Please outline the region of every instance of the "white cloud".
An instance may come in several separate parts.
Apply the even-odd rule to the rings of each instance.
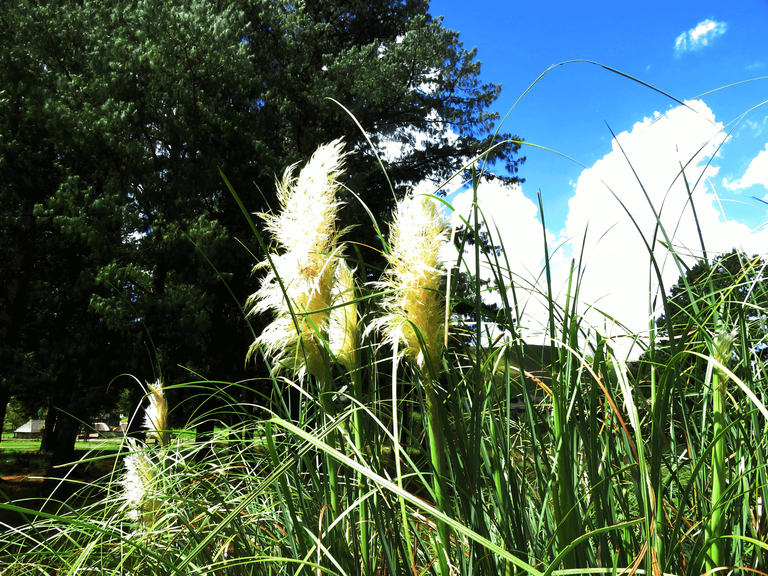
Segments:
[[[493,271],[501,274],[505,287],[514,284],[519,301],[518,312],[522,321],[518,327],[529,342],[538,342],[543,327],[546,323],[545,299],[541,293],[545,254],[544,247],[544,236],[537,204],[525,196],[520,185],[505,185],[499,180],[481,179],[478,188],[479,219],[482,231],[490,232],[490,241],[495,246],[502,246],[504,250],[497,266],[492,256],[481,256],[481,278],[490,279],[492,287],[497,285]],[[470,188],[450,198],[454,210],[450,217],[451,225],[455,228],[463,227],[464,220],[473,223],[473,192]],[[470,246],[464,256],[462,271],[474,272],[474,248]],[[546,237],[548,247],[551,253],[557,237],[547,230]],[[490,303],[501,303],[501,296],[495,292],[484,299]],[[561,268],[562,253],[558,251],[551,260],[555,267]]]
[[[483,178],[478,188],[479,221],[485,223],[483,230],[489,232],[494,245],[502,246],[514,272],[521,273],[527,272],[531,274],[538,273],[542,268],[544,251],[531,249],[537,244],[541,247],[542,239],[542,229],[538,214],[538,206],[524,195],[521,186],[517,185],[508,186],[498,179],[488,180]],[[472,221],[472,207],[473,191],[469,190],[457,194],[452,203],[455,210],[451,216],[451,223],[455,228],[462,225],[462,218]],[[549,240],[554,242],[554,236],[550,235]]]
[[[758,137],[762,132],[764,128],[768,122],[768,116],[765,116],[761,122],[745,119],[744,121],[746,125],[751,131],[754,137]]]
[[[762,120],[753,120],[748,118],[744,118],[740,120],[738,128],[736,132],[731,135],[738,139],[743,134],[749,135],[755,138],[759,137],[762,133],[766,126],[768,126],[768,116],[764,116]]]
[[[675,50],[677,54],[684,52],[698,50],[708,45],[712,39],[725,33],[728,25],[724,22],[719,22],[708,19],[701,22],[687,32],[684,32],[678,36],[675,42]]]
[[[713,112],[701,101],[693,101],[653,120],[647,119],[634,125],[632,131],[619,134],[611,152],[580,175],[574,195],[569,202],[569,214],[563,236],[571,253],[578,258],[585,233],[585,273],[580,294],[584,307],[593,304],[626,325],[634,333],[645,332],[651,318],[659,313],[659,303],[651,310],[658,287],[648,250],[643,240],[650,246],[661,270],[665,291],[678,281],[680,273],[663,244],[669,241],[688,264],[701,253],[700,228],[709,257],[739,247],[750,254],[765,252],[768,241],[768,232],[753,233],[745,224],[723,218],[716,196],[705,187],[706,179],[717,174],[718,168],[706,163],[724,137],[721,123],[716,122]],[[681,164],[691,189],[698,220],[697,226],[681,171]],[[587,320],[598,328],[611,322],[592,313]],[[656,228],[657,214],[668,237]]]
[[[557,234],[545,232],[552,273],[552,287],[557,303],[564,305],[572,257],[577,263],[584,254],[579,290],[579,313],[584,315],[583,329],[590,326],[613,339],[618,352],[638,357],[640,348],[629,349],[630,340],[618,324],[626,326],[630,334],[646,334],[650,323],[660,312],[659,287],[646,243],[652,248],[667,293],[681,275],[666,247],[668,241],[688,266],[701,255],[700,230],[709,258],[736,248],[750,254],[767,254],[768,228],[755,230],[722,214],[720,202],[707,183],[718,174],[719,167],[708,162],[725,136],[722,125],[703,101],[691,101],[664,114],[657,112],[617,136],[611,152],[580,174],[569,202],[569,213],[564,229]],[[547,320],[544,267],[544,236],[537,204],[524,195],[522,186],[504,186],[499,180],[481,180],[478,191],[478,204],[489,223],[493,244],[503,244],[510,269],[504,271],[505,283],[514,282],[519,300],[518,311],[522,317],[521,332],[529,342],[541,342]],[[471,214],[472,190],[454,193],[458,185],[452,182],[448,195],[455,209],[450,221],[455,227]],[[680,166],[685,166],[685,174],[696,209],[697,226]],[[483,260],[482,277],[492,278],[490,266]],[[419,186],[419,193],[431,193],[435,187]],[[475,269],[471,254],[465,258],[470,270]],[[657,214],[668,236],[657,229]],[[768,160],[768,145],[758,158]],[[751,177],[749,169],[741,182]],[[498,303],[498,296],[488,299]]]
[[[766,149],[762,151],[752,160],[744,174],[740,179],[730,183],[727,179],[723,179],[723,185],[730,190],[734,191],[748,188],[754,185],[761,185],[768,189],[768,144],[767,142]]]

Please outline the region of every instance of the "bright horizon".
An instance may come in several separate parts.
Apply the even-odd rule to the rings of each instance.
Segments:
[[[649,276],[651,259],[636,226],[651,240],[656,219],[643,193],[644,188],[679,252],[700,255],[702,250],[679,167],[684,164],[709,258],[737,247],[750,254],[767,255],[768,240],[768,112],[768,79],[768,61],[764,32],[768,27],[768,4],[750,0],[729,6],[713,2],[646,3],[640,6],[595,1],[580,5],[484,1],[469,12],[464,2],[441,0],[430,4],[432,16],[445,15],[443,26],[458,31],[465,49],[478,48],[477,59],[483,63],[480,81],[502,84],[502,95],[491,110],[508,116],[500,131],[521,135],[528,144],[520,152],[528,158],[518,174],[527,180],[521,187],[503,188],[493,181],[480,187],[480,202],[493,217],[514,270],[522,282],[537,275],[543,267],[542,228],[536,193],[541,192],[556,289],[564,288],[571,258],[579,259],[585,236],[581,312],[593,304],[638,334],[648,331],[651,305],[656,283]],[[512,108],[536,78],[553,64],[575,59],[591,60],[632,76],[683,102],[685,106],[647,86],[593,64],[578,62],[554,67]],[[587,319],[605,333],[620,335],[611,320],[593,312]],[[663,276],[665,292],[679,279],[679,269],[666,258]],[[471,192],[459,191],[449,197],[463,213],[471,203]],[[655,243],[657,256],[662,253],[660,235]],[[631,221],[621,203],[625,204],[637,223]],[[531,318],[538,307],[531,302]]]

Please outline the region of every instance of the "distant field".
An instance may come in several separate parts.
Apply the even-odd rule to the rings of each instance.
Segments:
[[[35,452],[39,451],[41,441],[37,440],[8,439],[4,437],[0,445],[0,452]],[[107,440],[95,440],[87,442],[78,441],[75,445],[75,450],[81,451],[98,450],[107,450],[118,451],[121,441],[121,439],[111,439]]]

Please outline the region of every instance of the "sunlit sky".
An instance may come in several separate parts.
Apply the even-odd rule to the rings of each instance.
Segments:
[[[701,254],[701,244],[679,168],[684,164],[708,255],[738,247],[751,254],[768,254],[768,203],[768,167],[768,104],[768,62],[768,3],[759,0],[676,2],[533,2],[436,0],[429,7],[433,16],[444,15],[444,26],[458,31],[466,49],[476,47],[482,64],[481,81],[502,84],[502,95],[492,109],[507,117],[501,131],[521,135],[527,142],[556,152],[527,145],[522,152],[528,157],[519,174],[527,180],[521,187],[506,190],[491,182],[480,188],[480,201],[493,216],[520,282],[536,276],[543,266],[543,234],[536,192],[542,194],[548,239],[557,287],[564,285],[570,259],[585,251],[582,312],[592,303],[636,332],[647,329],[654,283],[649,277],[649,257],[641,236],[621,204],[626,206],[648,242],[652,241],[655,218],[643,190],[660,213],[670,239],[681,253]],[[590,60],[617,70],[684,102],[686,106],[638,82],[585,61],[557,66],[536,81],[552,65],[575,59]],[[680,271],[668,260],[663,271],[666,290],[677,280]],[[610,334],[619,334],[611,321],[593,314],[589,320]],[[467,209],[469,199],[459,191],[450,196],[456,208]],[[532,319],[537,305],[530,303]]]

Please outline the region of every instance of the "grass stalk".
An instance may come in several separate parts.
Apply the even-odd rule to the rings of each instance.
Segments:
[[[433,471],[433,487],[435,495],[436,507],[444,514],[448,515],[450,511],[447,496],[443,487],[444,467],[443,445],[439,414],[439,401],[434,384],[424,384],[426,401],[429,444]],[[450,573],[448,566],[451,558],[451,540],[450,531],[447,524],[438,518],[437,522],[438,536],[438,544],[437,548],[440,573],[446,576]]]
[[[398,385],[397,374],[398,358],[399,360],[398,349],[399,340],[393,340],[391,398],[392,414],[393,438],[393,450],[394,454],[397,486],[400,490],[404,492],[403,481],[403,476],[401,460],[400,428],[399,417],[400,412],[397,391]],[[411,537],[405,498],[404,500],[401,494],[398,498],[406,548],[409,560],[410,568],[415,571],[416,563],[411,542]]]
[[[712,398],[713,438],[714,445],[711,458],[711,469],[712,473],[710,501],[711,505],[711,514],[705,533],[708,549],[705,559],[705,566],[708,571],[722,566],[726,563],[724,534],[726,509],[724,496],[728,486],[726,476],[725,416],[727,411],[726,396],[727,376],[720,367],[727,364],[733,351],[733,336],[725,331],[722,327],[718,327],[713,342],[713,357],[717,363],[712,369]],[[716,314],[715,325],[719,324]]]
[[[363,406],[363,386],[360,366],[350,373],[352,385],[352,396],[356,403],[353,414],[354,442],[358,453],[364,458],[368,455],[368,449],[360,406]],[[365,498],[367,491],[367,483],[365,477],[358,471],[357,476],[357,489],[356,493],[357,499],[361,501],[358,507],[358,521],[360,536],[361,553],[364,571],[368,569],[370,560],[368,504]]]
[[[146,488],[141,498],[129,503],[119,468],[99,482],[61,481],[77,488],[75,497],[0,503],[0,514],[24,512],[27,524],[15,524],[0,515],[0,564],[9,576],[55,572],[154,576],[191,573],[230,576],[269,574],[562,575],[580,573],[688,574],[731,566],[743,572],[768,573],[768,470],[766,336],[768,292],[763,261],[757,257],[720,282],[700,234],[701,262],[675,252],[675,236],[662,226],[662,207],[648,206],[656,225],[651,234],[626,210],[648,251],[651,286],[661,286],[649,301],[651,313],[663,307],[665,319],[653,318],[648,333],[629,336],[647,348],[639,361],[621,359],[599,327],[587,323],[580,293],[584,254],[573,259],[561,295],[553,250],[547,243],[542,196],[538,196],[544,240],[544,269],[531,279],[519,275],[513,256],[520,246],[504,247],[499,232],[482,213],[480,176],[473,166],[480,156],[465,166],[471,174],[472,214],[466,214],[455,268],[467,274],[452,274],[445,300],[442,264],[435,248],[448,237],[434,197],[407,196],[394,215],[389,236],[380,235],[389,266],[378,283],[362,284],[379,271],[358,260],[356,273],[346,265],[342,231],[334,225],[340,165],[313,160],[295,177],[292,167],[281,179],[281,212],[261,218],[274,241],[265,243],[253,225],[261,251],[261,282],[248,310],[272,316],[272,328],[255,336],[251,354],[269,369],[264,382],[216,383],[218,407],[203,414],[193,412],[213,382],[184,383],[193,409],[179,406],[176,414],[195,413],[184,423],[148,417],[156,444],[138,445],[124,456],[137,472],[135,483]],[[537,297],[546,302],[545,346],[528,339],[529,305]],[[677,292],[668,296],[662,282],[663,262],[669,257],[682,275]],[[201,441],[191,433],[200,421],[216,422],[213,436]],[[485,279],[500,305],[491,311]],[[688,202],[697,197],[682,172]],[[316,201],[303,210],[300,200],[311,193]],[[699,265],[707,272],[703,280],[690,272]],[[619,326],[621,319],[605,316],[606,323]],[[624,190],[611,191],[621,206]]]

